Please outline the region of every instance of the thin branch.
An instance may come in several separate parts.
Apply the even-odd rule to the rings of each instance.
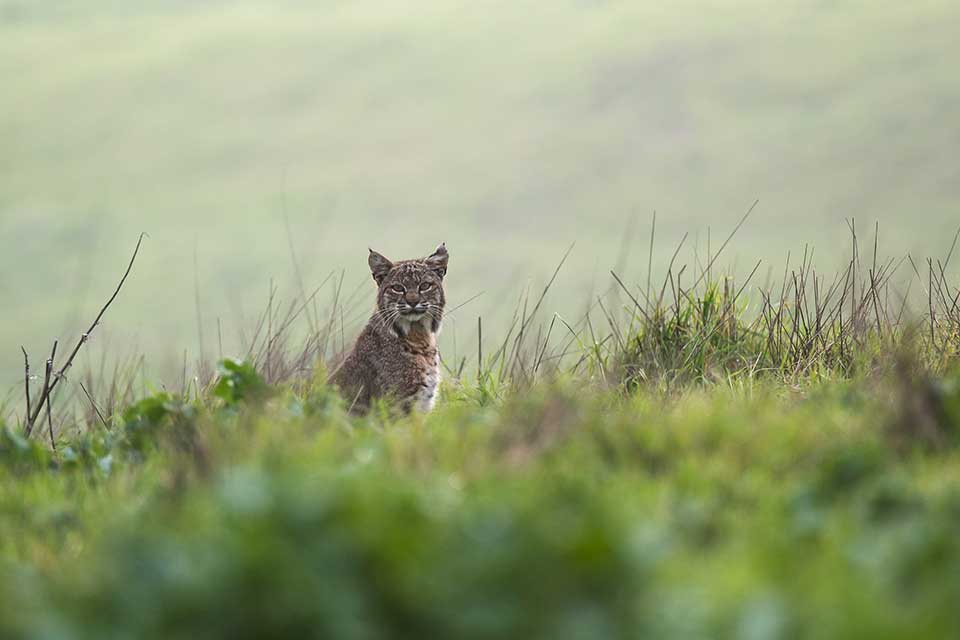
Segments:
[[[83,333],[63,365],[49,383],[45,383],[43,391],[38,403],[34,408],[32,413],[27,417],[27,435],[31,432],[40,412],[52,393],[71,366],[76,356],[84,344],[88,341],[90,336],[97,327],[105,314],[119,294],[131,272],[146,234],[141,232],[132,256],[122,277],[113,293],[100,310],[90,327]]]

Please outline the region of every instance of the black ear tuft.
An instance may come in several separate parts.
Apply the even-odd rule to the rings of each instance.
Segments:
[[[444,242],[426,259],[428,266],[438,274],[441,279],[443,279],[447,270],[449,255]]]
[[[393,267],[393,263],[381,254],[369,248],[369,253],[368,262],[372,275],[378,286],[381,284],[386,276]]]

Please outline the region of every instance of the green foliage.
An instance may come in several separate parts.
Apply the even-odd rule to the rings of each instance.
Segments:
[[[57,471],[49,469],[50,454],[6,429],[0,433],[0,636],[142,637],[503,638],[759,637],[766,638],[947,638],[960,622],[954,603],[960,595],[960,454],[951,443],[934,449],[904,449],[886,426],[901,418],[884,384],[815,385],[804,397],[783,397],[781,387],[755,385],[747,396],[718,388],[665,397],[641,392],[626,396],[572,378],[535,386],[491,404],[465,389],[428,416],[350,418],[340,397],[320,383],[279,392],[275,401],[249,404],[250,371],[237,366],[232,411],[205,410],[162,393],[127,408],[115,432],[90,433],[60,448]],[[936,388],[953,389],[951,378],[937,378]],[[956,429],[956,416],[945,411],[940,419]]]
[[[160,393],[141,400],[124,411],[122,417],[123,432],[126,442],[133,451],[143,454],[156,444],[162,437],[183,440],[191,437],[195,427],[196,410],[190,405],[186,404],[167,393]]]
[[[91,472],[104,477],[109,476],[116,462],[115,451],[117,437],[113,433],[105,432],[92,432],[74,440],[60,452],[59,461],[61,468],[68,471],[74,470]],[[146,444],[147,438],[143,438],[140,442],[142,446]]]
[[[232,408],[245,401],[255,401],[263,399],[267,394],[269,389],[251,363],[230,359],[224,359],[218,365],[218,380],[213,390],[213,395],[223,401],[227,407]]]
[[[8,468],[17,472],[22,472],[39,469],[45,469],[52,463],[48,451],[34,440],[29,440],[0,421],[0,461]]]
[[[953,375],[936,379],[933,383],[934,392],[938,408],[939,417],[944,428],[954,442],[960,441],[960,374],[954,373]]]

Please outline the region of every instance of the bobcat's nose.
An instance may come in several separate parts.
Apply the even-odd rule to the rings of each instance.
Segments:
[[[404,297],[405,302],[410,306],[413,307],[419,304],[420,300],[420,297],[418,293],[410,291],[407,291]]]

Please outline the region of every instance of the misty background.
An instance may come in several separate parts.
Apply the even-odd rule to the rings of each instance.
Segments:
[[[452,306],[484,293],[453,315],[443,339],[471,343],[477,316],[503,326],[524,287],[542,287],[571,243],[576,243],[546,306],[570,314],[607,286],[615,266],[632,284],[645,281],[651,217],[658,212],[654,270],[659,276],[684,232],[691,234],[682,261],[692,263],[717,247],[756,198],[761,203],[718,263],[745,276],[758,258],[779,274],[789,250],[797,261],[809,244],[823,269],[839,268],[849,257],[848,217],[868,236],[879,222],[882,255],[944,256],[960,220],[960,89],[956,69],[960,4],[946,0],[903,2],[829,1],[623,2],[613,1],[232,2],[0,1],[0,343],[1,393],[22,383],[21,343],[39,360],[53,338],[75,339],[116,285],[140,232],[150,234],[132,276],[80,364],[103,353],[140,352],[160,379],[199,354],[198,311],[208,360],[216,356],[218,320],[227,352],[238,352],[240,327],[250,328],[267,301],[272,281],[286,301],[300,294],[292,254],[308,292],[335,273],[319,297],[329,297],[342,271],[344,292],[357,292],[359,315],[347,322],[346,333],[358,330],[374,300],[366,263],[368,246],[396,259],[426,255],[444,241],[451,252],[448,298]]]

